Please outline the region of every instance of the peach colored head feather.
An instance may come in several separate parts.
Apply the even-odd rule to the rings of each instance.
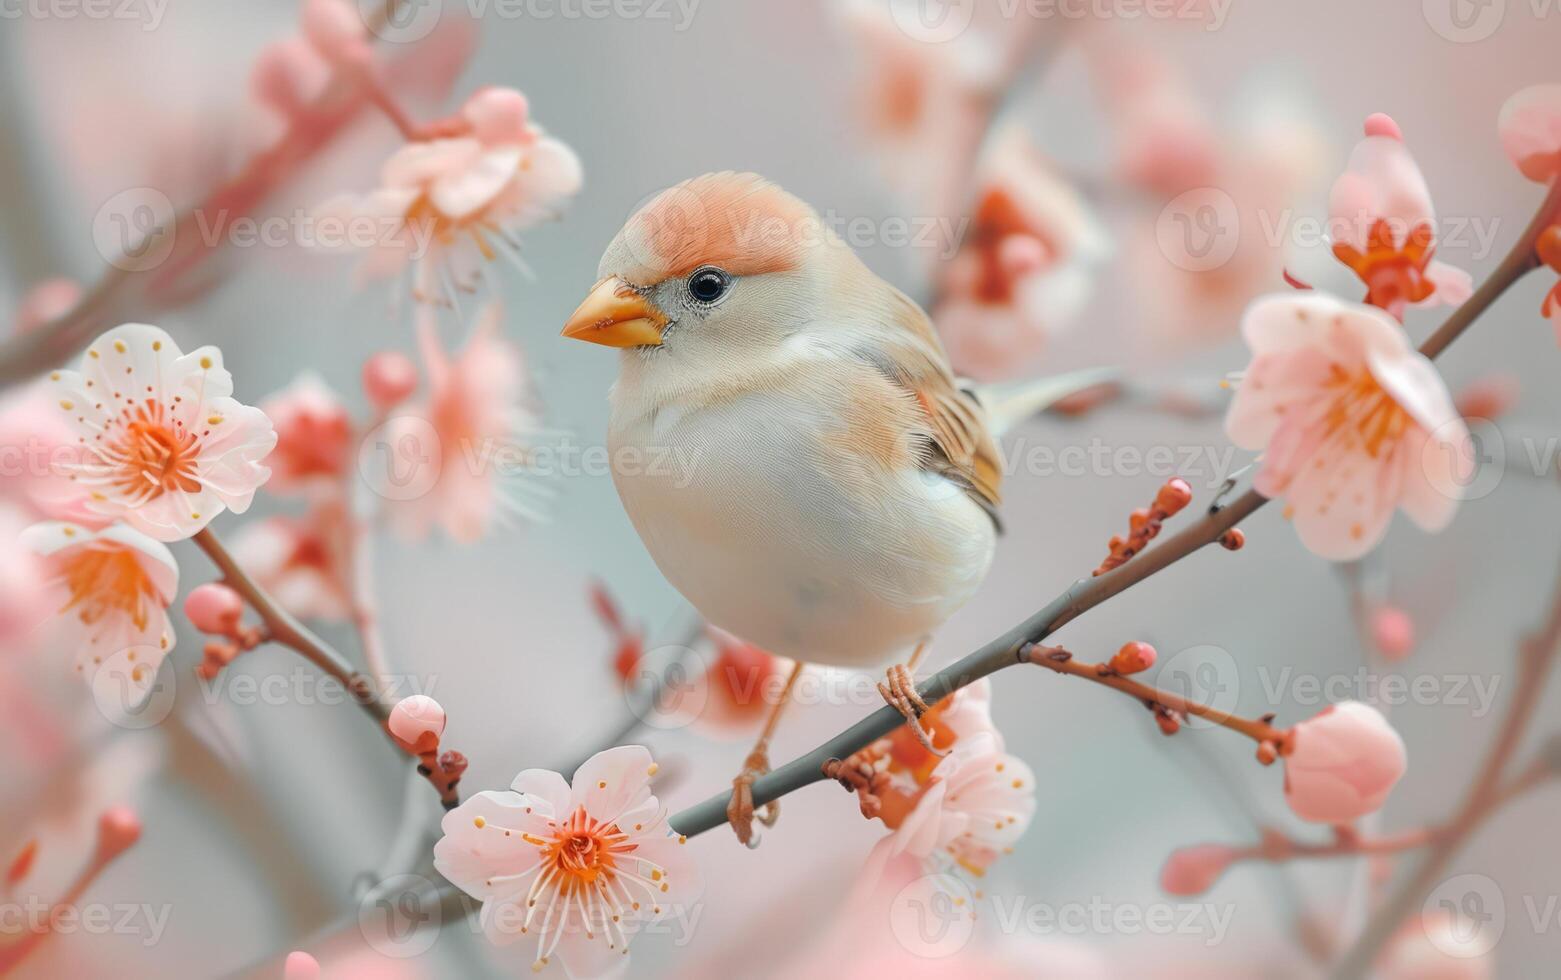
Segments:
[[[603,258],[601,275],[615,274],[639,285],[652,285],[668,278],[681,277],[703,265],[714,265],[739,276],[791,270],[800,266],[807,244],[827,236],[822,222],[807,204],[754,173],[719,172],[695,177],[663,191],[632,216]]]

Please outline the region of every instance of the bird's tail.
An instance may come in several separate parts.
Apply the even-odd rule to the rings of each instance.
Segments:
[[[1096,367],[1048,377],[996,384],[966,386],[986,412],[989,429],[995,438],[1000,438],[1018,424],[1046,410],[1065,398],[1088,389],[1120,380],[1121,372],[1118,368]]]

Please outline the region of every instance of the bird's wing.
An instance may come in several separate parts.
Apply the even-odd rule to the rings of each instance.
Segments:
[[[924,414],[933,450],[923,465],[960,483],[997,524],[997,509],[1001,501],[1002,460],[999,448],[989,429],[980,402],[958,386],[932,324],[918,305],[896,290],[883,326],[872,335],[872,345],[857,350],[895,383],[910,391]]]

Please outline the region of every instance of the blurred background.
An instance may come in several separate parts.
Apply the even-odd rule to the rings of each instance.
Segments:
[[[1370,112],[1391,113],[1421,165],[1442,219],[1439,257],[1482,278],[1497,264],[1542,197],[1508,162],[1496,137],[1497,111],[1515,90],[1555,79],[1561,12],[1525,2],[1199,4],[1156,16],[1129,4],[980,6],[971,28],[949,41],[912,38],[884,3],[487,4],[443,2],[432,56],[408,66],[407,105],[426,118],[448,113],[481,84],[522,89],[538,122],[580,156],[585,186],[559,219],[525,231],[527,276],[501,263],[492,278],[506,336],[523,350],[546,428],[589,447],[604,438],[612,353],[558,338],[559,327],[593,283],[601,250],[647,195],[694,174],[727,169],[758,171],[839,221],[872,269],[921,300],[944,299],[956,367],[1012,377],[1111,363],[1131,369],[1134,394],[1077,417],[1046,416],[1022,428],[1006,493],[1006,531],[985,589],[938,634],[929,664],[940,668],[1020,621],[1089,570],[1167,476],[1185,476],[1201,508],[1249,458],[1227,449],[1220,378],[1247,363],[1236,327],[1248,299],[1283,287],[1279,267],[1320,282],[1331,274],[1326,244],[1283,222],[1326,217],[1327,192]],[[404,800],[434,822],[432,797],[352,707],[325,703],[292,652],[264,647],[236,660],[216,694],[195,679],[202,641],[174,606],[179,643],[162,675],[178,694],[159,723],[133,729],[103,722],[59,651],[20,641],[5,667],[13,775],[0,790],[0,849],[39,841],[39,874],[66,880],[90,850],[97,807],[129,801],[145,825],[141,842],[92,884],[91,901],[168,910],[160,935],[83,930],[53,938],[18,967],[18,975],[277,976],[287,950],[310,949],[331,976],[505,976],[530,967],[529,952],[495,949],[453,915],[404,936],[358,899],[390,867]],[[1497,372],[1522,395],[1489,440],[1481,491],[1437,537],[1398,519],[1381,549],[1348,573],[1307,553],[1273,507],[1246,521],[1244,550],[1207,549],[1067,626],[1058,641],[1096,660],[1132,639],[1156,644],[1160,685],[1212,693],[1219,706],[1292,724],[1340,698],[1373,699],[1384,676],[1433,677],[1429,692],[1388,705],[1411,765],[1376,823],[1386,831],[1441,821],[1456,807],[1510,697],[1517,643],[1550,601],[1561,529],[1553,451],[1555,339],[1536,312],[1547,284],[1537,275],[1513,288],[1438,364],[1454,393]],[[1190,929],[1152,930],[1115,920],[1033,928],[984,915],[967,949],[921,968],[955,971],[972,956],[1017,957],[1019,975],[1067,975],[1022,951],[1036,941],[1110,976],[1317,975],[1309,950],[1348,940],[1376,889],[1361,861],[1241,865],[1197,900],[1164,895],[1156,878],[1172,848],[1205,841],[1256,842],[1261,824],[1322,841],[1284,808],[1280,769],[1255,765],[1245,740],[1194,725],[1167,739],[1130,700],[1060,676],[1012,669],[996,679],[995,714],[1009,745],[1038,775],[1036,824],[980,887],[1023,908],[1199,906]],[[200,200],[276,134],[251,92],[248,67],[264,46],[299,30],[289,0],[172,0],[157,10],[128,2],[125,18],[16,7],[1,31],[0,308],[16,310],[33,287],[56,276],[91,285],[108,267],[93,237],[116,194],[152,187],[180,206]],[[522,767],[564,768],[613,737],[629,710],[587,588],[599,579],[655,647],[680,641],[687,611],[634,534],[605,472],[551,475],[545,519],[494,527],[473,543],[381,535],[375,568],[389,663],[449,712],[445,741],[472,760],[462,789],[504,788]],[[378,283],[356,288],[348,261],[296,247],[226,246],[211,255],[176,302],[112,310],[113,323],[151,315],[185,347],[220,345],[242,401],[255,403],[310,371],[366,417],[358,372],[373,351],[414,348],[411,315]],[[750,852],[721,829],[690,841],[707,877],[706,900],[689,935],[647,935],[634,945],[631,976],[786,975],[847,913],[842,901],[882,826],[861,820],[849,796],[824,783],[786,798],[781,822]],[[1058,185],[1038,208],[1064,225],[1068,275],[1010,328],[1034,340],[1024,359],[993,358],[945,276],[957,241],[900,241],[889,229],[963,218],[1004,137],[1026,143]],[[1450,865],[1502,901],[1502,932],[1475,975],[1540,976],[1557,962],[1561,860],[1549,844],[1557,795],[1551,787],[1500,813]],[[255,208],[283,216],[368,187],[400,137],[380,115],[366,114]],[[639,734],[670,771],[658,794],[676,811],[725,788],[753,738],[658,721]],[[809,749],[877,707],[877,692],[861,681],[833,684],[785,717],[771,752],[777,763]],[[1241,214],[1234,257],[1209,270],[1167,241],[1181,192],[1225,194]],[[1405,610],[1417,627],[1412,655],[1367,669],[1352,593]],[[250,514],[217,519],[223,535],[293,506],[262,493]],[[293,695],[245,698],[233,678],[280,675]],[[186,591],[214,574],[189,543],[175,546]],[[1418,341],[1441,321],[1437,311],[1411,311],[1406,327]],[[1081,466],[1035,463],[1069,447],[1096,448]],[[350,628],[325,622],[322,633],[356,655]],[[1557,701],[1546,695],[1534,739],[1545,737]],[[1174,450],[1169,471],[1144,461],[1155,446]],[[444,333],[455,344],[467,329],[445,310]]]

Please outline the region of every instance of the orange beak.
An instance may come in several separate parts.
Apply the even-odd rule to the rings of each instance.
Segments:
[[[562,332],[562,336],[618,348],[642,346],[658,346],[662,343],[661,330],[669,320],[664,314],[627,283],[615,277],[609,277],[600,281],[568,320]]]

